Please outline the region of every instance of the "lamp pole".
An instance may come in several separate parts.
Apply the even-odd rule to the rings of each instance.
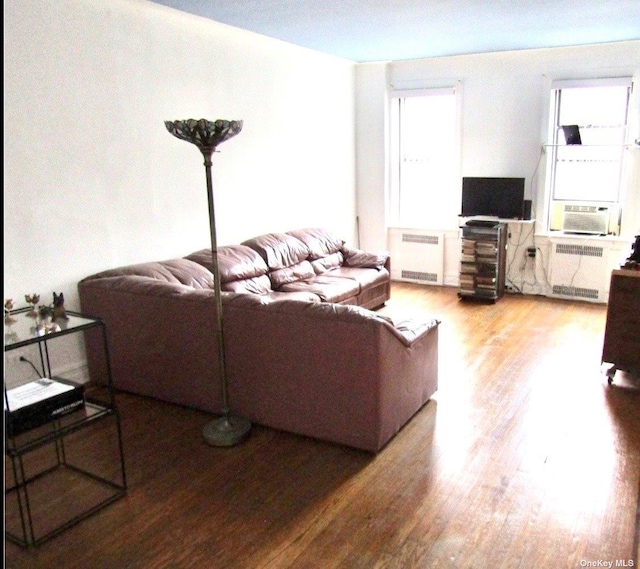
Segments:
[[[218,349],[218,363],[221,386],[222,408],[222,416],[208,423],[203,429],[203,435],[207,443],[213,446],[232,446],[243,440],[251,431],[251,423],[247,419],[231,415],[229,405],[224,336],[220,275],[219,271],[212,174],[212,155],[218,145],[239,133],[243,125],[242,121],[231,121],[219,120],[213,121],[189,119],[182,121],[164,121],[168,131],[178,138],[195,144],[203,154],[206,177],[212,259],[211,271],[213,275],[216,319],[216,342]]]

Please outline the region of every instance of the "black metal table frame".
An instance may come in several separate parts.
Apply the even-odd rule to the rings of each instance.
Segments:
[[[11,460],[14,484],[5,488],[5,500],[12,493],[16,492],[22,532],[22,538],[5,528],[6,539],[22,547],[36,546],[54,537],[124,496],[127,488],[121,427],[115,400],[108,344],[105,324],[101,319],[70,311],[66,311],[69,316],[86,320],[69,328],[63,328],[38,336],[34,336],[5,345],[5,352],[37,343],[42,369],[47,377],[52,377],[48,342],[66,335],[85,331],[97,327],[101,330],[106,365],[107,379],[106,389],[108,400],[92,400],[90,396],[86,398],[83,417],[77,418],[62,417],[49,423],[50,430],[16,445],[14,436],[8,436],[5,430],[5,453]],[[29,494],[29,484],[61,468],[65,468],[113,489],[113,493],[84,512],[74,516],[43,535],[36,537]],[[119,455],[121,483],[102,477],[70,463],[67,459],[65,448],[65,437],[107,417],[114,417],[117,431],[117,443]],[[55,464],[27,478],[23,455],[49,444],[55,445]],[[15,315],[24,314],[29,309],[25,308],[11,313]],[[5,408],[8,408],[6,381],[5,382]]]

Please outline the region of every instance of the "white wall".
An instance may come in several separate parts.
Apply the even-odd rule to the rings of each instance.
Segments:
[[[359,68],[357,74],[358,204],[361,226],[364,221],[376,231],[362,231],[362,247],[379,247],[386,222],[387,181],[386,174],[387,149],[381,149],[377,142],[384,129],[386,107],[381,101],[389,88],[420,88],[459,84],[462,88],[462,129],[461,176],[510,176],[526,178],[525,197],[533,199],[536,219],[542,221],[544,209],[543,196],[545,175],[545,163],[542,147],[546,143],[550,84],[553,79],[610,76],[640,76],[640,41],[554,49],[529,50],[371,64],[365,76]],[[623,235],[632,243],[632,237],[640,232],[640,149],[630,149],[627,182],[628,199],[623,221]],[[457,211],[443,212],[443,219],[450,220],[451,227],[424,228],[449,230],[445,247],[445,282],[452,285],[458,271],[459,247],[451,243],[457,236]],[[640,137],[638,110],[634,108],[633,139]],[[360,144],[371,135],[377,144]],[[535,227],[538,233],[545,232],[541,222]],[[637,93],[633,105],[640,105]]]
[[[387,66],[383,63],[359,64],[356,71],[356,104],[357,194],[357,210],[359,222],[359,237],[360,245],[372,249],[387,249],[387,212],[388,202],[386,190],[387,170],[387,136],[388,128]]]
[[[40,293],[42,304],[52,303],[52,292],[64,292],[67,308],[78,310],[77,282],[85,276],[112,267],[185,255],[210,245],[205,173],[202,156],[196,147],[168,134],[163,120],[195,118],[245,120],[242,133],[221,145],[212,163],[219,245],[234,243],[262,233],[323,224],[348,239],[355,237],[354,64],[167,8],[144,0],[7,0],[4,4],[5,25],[4,62],[4,296],[25,307],[24,294]],[[85,375],[83,347],[79,335],[71,335],[66,344],[52,354],[54,372],[79,380]],[[6,363],[6,377],[33,374],[26,364],[17,364],[18,349]]]
[[[244,130],[215,154],[213,171],[219,244],[235,243],[260,233],[321,224],[356,240],[356,215],[359,219],[361,247],[386,248],[386,160],[387,90],[389,84],[437,84],[460,80],[463,87],[462,175],[524,175],[530,181],[545,137],[548,82],[559,77],[640,74],[640,42],[359,65],[186,14],[143,0],[7,0],[4,4],[4,109],[5,113],[4,154],[4,296],[21,304],[25,293],[41,293],[43,303],[51,301],[52,291],[64,292],[69,309],[78,309],[76,282],[85,276],[111,267],[184,255],[210,244],[202,157],[195,147],[169,135],[163,120],[194,118],[244,119]],[[636,210],[625,225],[640,233],[640,199],[638,154],[635,150],[630,201]],[[445,244],[446,272],[453,277],[457,272],[458,247]]]
[[[24,306],[24,293],[40,292],[44,302],[51,302],[52,291],[64,292],[68,307],[78,309],[76,281],[94,272],[120,265],[181,256],[210,245],[205,175],[202,156],[195,146],[169,135],[162,121],[191,118],[244,119],[243,132],[220,147],[212,163],[219,244],[234,243],[264,232],[283,231],[309,225],[326,225],[350,240],[355,234],[354,63],[185,14],[144,0],[8,0],[5,4],[5,202],[5,298],[12,297]]]

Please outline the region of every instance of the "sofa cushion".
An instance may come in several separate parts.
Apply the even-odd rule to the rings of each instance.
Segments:
[[[280,233],[271,233],[255,237],[245,241],[242,244],[256,251],[267,265],[271,271],[281,269],[295,265],[307,259],[309,255],[309,251],[306,245],[298,239],[291,235]]]
[[[261,275],[261,276],[240,280],[225,282],[221,283],[221,290],[238,293],[248,293],[260,295],[269,294],[272,290],[271,279],[266,275]]]
[[[355,296],[360,293],[361,287],[357,281],[345,278],[331,276],[327,274],[315,276],[309,279],[295,281],[281,286],[277,291],[288,292],[306,292],[316,294],[323,302],[338,303],[344,300]]]
[[[389,274],[387,270],[383,268],[379,270],[368,268],[349,267],[345,266],[334,269],[329,273],[327,274],[333,277],[338,277],[357,281],[361,287],[369,287],[384,283],[389,281]]]
[[[343,254],[339,251],[337,251],[326,256],[312,261],[312,265],[314,270],[317,274],[321,274],[330,270],[335,269],[342,266],[344,262]]]
[[[306,260],[288,267],[272,271],[269,275],[274,290],[275,289],[279,289],[283,285],[293,282],[314,277],[315,273],[314,269],[309,261]]]
[[[293,292],[284,292],[272,291],[262,296],[262,298],[272,301],[280,301],[285,300],[300,301],[308,303],[318,303],[322,302],[320,297],[314,293],[305,291]]]
[[[322,228],[307,228],[287,232],[288,235],[291,235],[298,239],[306,245],[309,251],[309,258],[313,261],[327,256],[340,251],[344,241],[336,236],[326,229]]]
[[[242,245],[231,245],[218,248],[218,263],[220,274],[221,284],[250,278],[259,277],[268,273],[268,268],[262,258],[257,252],[250,248]],[[194,261],[207,268],[210,269],[212,264],[212,257],[211,248],[196,251],[184,258]]]

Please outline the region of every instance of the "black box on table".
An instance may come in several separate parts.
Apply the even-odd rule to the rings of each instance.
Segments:
[[[11,437],[40,426],[84,408],[84,385],[57,377],[41,379],[5,391],[5,422],[7,435]]]

